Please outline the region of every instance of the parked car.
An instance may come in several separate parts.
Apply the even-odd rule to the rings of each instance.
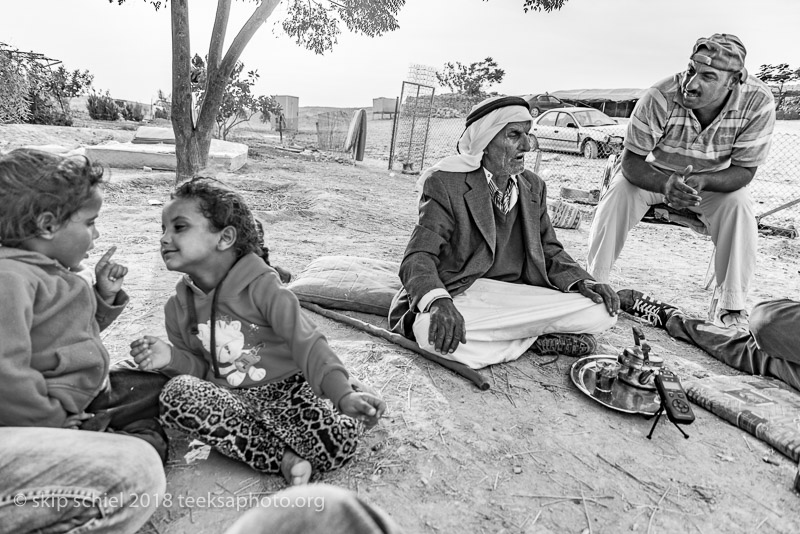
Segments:
[[[532,150],[536,150],[578,153],[589,159],[621,153],[626,127],[599,110],[587,107],[572,107],[570,108],[557,108],[546,112],[534,120],[530,133]]]
[[[570,105],[556,97],[545,93],[546,94],[537,94],[526,98],[532,116],[535,117],[539,116],[542,112],[556,108],[566,107]]]

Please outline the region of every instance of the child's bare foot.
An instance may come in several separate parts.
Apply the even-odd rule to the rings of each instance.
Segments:
[[[312,467],[310,463],[296,454],[296,453],[287,447],[284,452],[281,464],[281,471],[287,482],[293,486],[304,485],[309,482],[312,472]]]

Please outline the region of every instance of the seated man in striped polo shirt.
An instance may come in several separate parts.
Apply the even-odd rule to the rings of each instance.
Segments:
[[[718,322],[724,326],[747,327],[745,301],[755,268],[757,229],[753,202],[746,187],[767,157],[775,119],[775,104],[769,88],[755,77],[748,75],[744,65],[746,50],[739,38],[729,34],[716,34],[698,40],[693,48],[687,70],[657,83],[639,100],[632,114],[625,141],[625,147],[608,189],[599,204],[589,235],[588,270],[599,282],[608,282],[612,267],[622,250],[629,230],[640,221],[650,205],[665,203],[677,208],[688,208],[700,215],[716,246],[715,272],[720,291]]]

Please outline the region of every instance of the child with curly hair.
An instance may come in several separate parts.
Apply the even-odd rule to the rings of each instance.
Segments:
[[[128,269],[112,260],[116,247],[112,247],[96,262],[94,285],[78,273],[99,235],[95,225],[103,200],[103,169],[93,165],[85,158],[68,158],[36,150],[18,149],[0,156],[0,459],[0,525],[14,532],[69,530],[134,532],[156,508],[130,500],[165,490],[162,463],[167,453],[166,437],[158,421],[158,396],[165,377],[130,369],[110,369],[110,357],[99,334],[123,311],[129,298],[121,288]],[[113,494],[121,496],[114,504],[100,504],[96,496]],[[55,497],[71,502],[70,506],[46,506]],[[16,506],[2,506],[22,494],[26,501]]]
[[[385,411],[385,403],[376,395],[361,391],[315,325],[302,314],[297,297],[281,283],[278,272],[261,259],[261,241],[253,215],[240,195],[211,178],[196,178],[178,187],[162,211],[161,255],[168,270],[185,273],[165,307],[167,335],[172,345],[149,335],[131,342],[131,354],[142,369],[155,369],[171,377],[161,395],[161,419],[167,427],[180,430],[208,444],[226,456],[242,461],[261,472],[281,473],[291,485],[307,484],[314,470],[325,471],[339,467],[354,455],[362,423],[372,427]],[[321,398],[329,398],[337,412]]]

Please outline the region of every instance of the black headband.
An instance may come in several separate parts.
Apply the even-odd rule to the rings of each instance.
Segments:
[[[523,98],[514,96],[506,96],[489,102],[483,106],[476,109],[467,116],[465,127],[469,127],[473,123],[481,118],[498,109],[510,106],[521,106],[527,109],[529,109],[528,103]]]
[[[467,117],[464,132],[473,123],[492,112],[504,107],[513,106],[521,106],[529,110],[529,105],[522,97],[506,96],[490,102],[472,111]],[[456,150],[459,155],[460,153],[459,142],[464,133],[463,132],[456,143]]]

